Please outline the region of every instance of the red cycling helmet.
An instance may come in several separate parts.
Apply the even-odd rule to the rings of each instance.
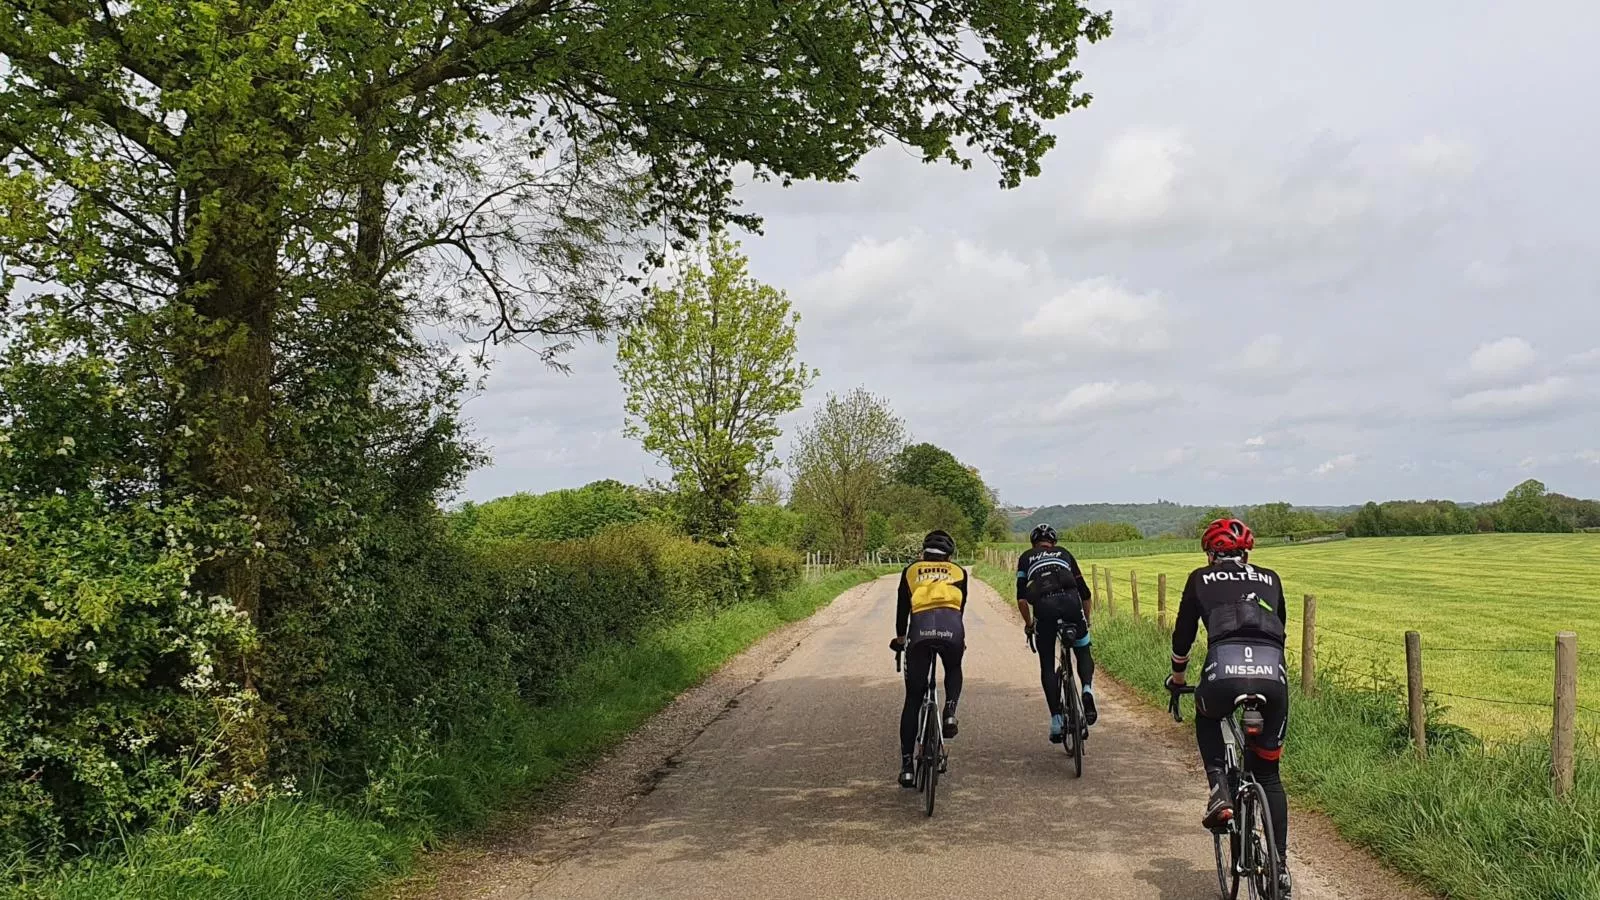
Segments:
[[[1202,549],[1208,553],[1228,553],[1251,550],[1254,546],[1254,534],[1243,521],[1233,518],[1222,518],[1211,522],[1204,531],[1202,539]]]

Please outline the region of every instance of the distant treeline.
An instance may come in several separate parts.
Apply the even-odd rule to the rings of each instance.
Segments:
[[[1585,500],[1547,491],[1544,484],[1531,478],[1509,491],[1503,499],[1487,504],[1461,504],[1446,500],[1397,500],[1345,507],[1297,507],[1285,502],[1228,508],[1189,506],[1163,501],[1150,504],[1082,504],[1044,507],[1013,518],[1015,531],[1023,538],[1036,523],[1049,522],[1070,542],[1094,543],[1158,537],[1195,537],[1211,519],[1235,515],[1245,520],[1259,536],[1303,536],[1341,532],[1353,537],[1454,534],[1489,532],[1565,532],[1600,529],[1600,500]]]

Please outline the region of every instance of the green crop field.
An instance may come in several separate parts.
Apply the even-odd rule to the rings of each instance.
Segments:
[[[1551,728],[1555,632],[1564,629],[1579,633],[1579,656],[1579,724],[1592,735],[1600,724],[1600,702],[1600,534],[1542,535],[1491,534],[1442,537],[1362,539],[1257,549],[1251,560],[1281,573],[1290,602],[1290,646],[1298,660],[1303,594],[1318,597],[1318,662],[1322,671],[1338,666],[1345,677],[1367,676],[1375,672],[1398,678],[1404,671],[1403,632],[1416,629],[1422,636],[1425,685],[1448,710],[1445,719],[1471,728],[1489,739],[1512,739]],[[1129,571],[1139,572],[1142,614],[1155,616],[1157,575],[1169,576],[1169,611],[1175,611],[1186,573],[1204,561],[1198,553],[1165,553],[1097,563],[1115,574],[1115,613],[1125,616],[1130,610]]]

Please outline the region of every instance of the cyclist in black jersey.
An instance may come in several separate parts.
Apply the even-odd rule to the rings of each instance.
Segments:
[[[901,767],[898,780],[902,787],[914,787],[912,753],[916,735],[918,711],[927,688],[931,657],[937,653],[945,671],[945,697],[942,726],[945,739],[955,738],[959,728],[955,714],[963,683],[962,663],[965,646],[963,616],[968,594],[968,574],[964,568],[954,562],[955,544],[950,534],[938,529],[925,536],[921,558],[904,569],[899,582],[896,618],[896,636],[890,643],[891,650],[906,650],[905,695],[900,722]]]
[[[1281,580],[1275,571],[1248,563],[1248,554],[1255,542],[1251,530],[1240,520],[1229,518],[1210,522],[1201,540],[1209,565],[1193,571],[1185,584],[1173,632],[1170,685],[1184,685],[1190,651],[1201,623],[1206,627],[1208,650],[1200,681],[1196,686],[1196,737],[1211,789],[1203,823],[1209,829],[1228,823],[1234,812],[1224,776],[1226,753],[1222,720],[1233,714],[1239,699],[1255,693],[1266,698],[1262,733],[1243,748],[1244,764],[1264,790],[1280,855],[1288,855],[1288,808],[1280,776],[1280,762],[1287,725],[1289,696],[1284,654],[1287,612]],[[1283,899],[1291,895],[1286,866],[1281,871]]]
[[[1083,698],[1085,724],[1092,725],[1098,720],[1092,685],[1094,670],[1091,639],[1084,607],[1092,596],[1078,563],[1069,551],[1057,546],[1057,532],[1048,524],[1039,524],[1030,533],[1031,548],[1018,558],[1016,600],[1028,636],[1036,638],[1036,649],[1040,658],[1041,680],[1050,714],[1049,741],[1059,743],[1063,738],[1063,711],[1060,704],[1055,646],[1058,625],[1064,622],[1076,625],[1081,635],[1074,643],[1073,650],[1084,689]]]

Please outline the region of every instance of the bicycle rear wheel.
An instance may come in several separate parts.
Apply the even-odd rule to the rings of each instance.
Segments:
[[[1069,751],[1074,761],[1075,777],[1081,777],[1083,771],[1085,719],[1081,690],[1074,675],[1062,680],[1064,688],[1063,709],[1067,713],[1064,731],[1064,745],[1069,745]]]
[[[921,766],[924,773],[923,790],[925,815],[931,817],[934,810],[939,770],[940,756],[942,749],[942,733],[938,712],[930,706],[923,723],[923,749]]]
[[[1245,785],[1240,794],[1240,806],[1247,811],[1243,821],[1247,827],[1241,830],[1240,839],[1243,864],[1240,868],[1243,880],[1248,884],[1248,893],[1251,900],[1280,900],[1279,878],[1281,866],[1264,791],[1259,785],[1252,782]]]

